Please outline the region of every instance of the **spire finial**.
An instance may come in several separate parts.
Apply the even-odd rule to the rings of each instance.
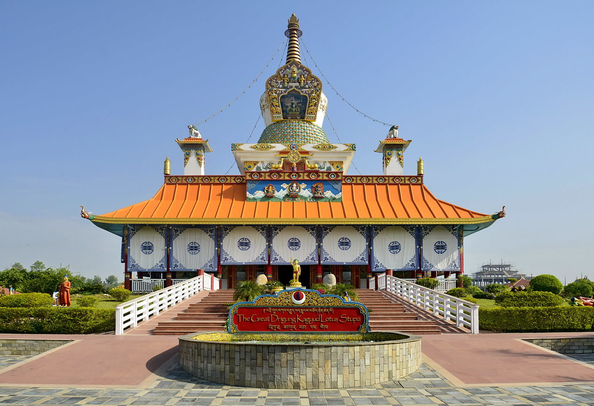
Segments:
[[[286,63],[292,62],[294,61],[300,64],[301,63],[299,43],[298,38],[302,36],[302,32],[299,28],[299,21],[293,13],[288,22],[288,28],[285,32],[285,36],[289,37],[289,41],[287,53]]]

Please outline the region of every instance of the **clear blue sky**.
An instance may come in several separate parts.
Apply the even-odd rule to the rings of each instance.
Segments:
[[[311,57],[344,98],[371,117],[400,126],[400,137],[413,140],[405,155],[405,173],[414,174],[419,156],[425,160],[425,183],[438,198],[489,215],[506,206],[508,216],[491,227],[465,239],[466,274],[474,273],[482,263],[505,261],[527,274],[551,273],[568,282],[583,274],[594,279],[591,252],[594,243],[591,205],[594,200],[593,184],[594,52],[594,1],[306,1],[302,2],[246,1],[1,1],[0,6],[0,168],[0,270],[20,261],[26,268],[39,259],[49,266],[70,266],[74,274],[123,277],[119,238],[78,217],[81,203],[94,214],[103,214],[150,198],[162,184],[163,159],[171,157],[173,174],[183,174],[183,156],[174,139],[187,136],[187,124],[198,123],[225,106],[246,88],[269,61],[284,39],[287,20],[293,12],[301,20],[302,39],[311,56],[302,48],[303,61],[320,77]],[[266,80],[285,59],[281,51],[256,83],[236,103],[198,128],[214,150],[206,159],[208,174],[237,173],[230,147],[233,142],[256,142],[263,128],[258,102]],[[381,174],[381,155],[372,152],[389,129],[354,112],[323,80],[329,101],[328,115],[337,133],[326,120],[325,128],[331,142],[355,142],[358,150],[349,174]]]

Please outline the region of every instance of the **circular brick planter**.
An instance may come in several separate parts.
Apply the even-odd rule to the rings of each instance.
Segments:
[[[261,388],[306,389],[352,388],[368,386],[402,378],[417,370],[421,364],[421,337],[395,333],[381,333],[394,336],[393,340],[377,342],[352,342],[287,343],[265,342],[237,342],[201,340],[194,339],[198,333],[185,336],[179,338],[179,363],[185,371],[207,381],[229,385]]]

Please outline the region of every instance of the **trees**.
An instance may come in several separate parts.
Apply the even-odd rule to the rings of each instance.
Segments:
[[[530,281],[530,286],[533,291],[541,291],[550,292],[556,294],[560,294],[563,289],[563,284],[553,275],[546,274],[542,274],[535,277]]]
[[[469,288],[471,285],[472,287],[473,282],[472,278],[469,277],[464,275],[460,275],[458,278],[461,283],[463,288]]]
[[[588,297],[592,296],[593,292],[593,283],[588,280],[584,279],[580,279],[568,284],[564,289],[563,293],[565,297],[580,297],[578,296]]]
[[[118,279],[115,275],[111,275],[106,278],[104,284],[106,289],[108,289],[108,290],[116,287],[119,285],[119,281]]]
[[[15,290],[20,291],[23,283],[28,279],[28,272],[24,268],[16,266],[15,265],[21,265],[17,263],[12,267],[1,272],[0,273],[0,286],[7,287],[12,286]]]

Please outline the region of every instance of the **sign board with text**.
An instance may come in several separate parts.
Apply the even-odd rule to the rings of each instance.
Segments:
[[[340,333],[365,333],[369,331],[369,315],[368,310],[362,303],[347,301],[338,296],[322,294],[315,290],[301,289],[291,289],[282,291],[273,295],[261,295],[252,302],[241,302],[232,306],[229,313],[229,325],[228,332],[233,333]]]

